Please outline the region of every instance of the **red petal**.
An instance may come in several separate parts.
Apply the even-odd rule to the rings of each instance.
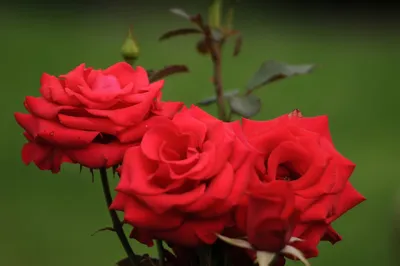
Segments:
[[[73,161],[82,165],[89,168],[93,168],[110,167],[121,163],[125,152],[131,145],[118,143],[113,143],[104,144],[96,143],[92,143],[84,148],[80,149],[70,149],[64,151]]]
[[[61,124],[69,128],[86,131],[95,131],[105,133],[116,136],[118,133],[124,129],[124,127],[116,125],[106,118],[84,117],[71,116],[60,114],[58,117]]]
[[[124,220],[133,226],[150,230],[163,230],[176,228],[182,224],[183,218],[177,213],[172,212],[170,213],[165,213],[161,215],[155,213],[140,202],[136,198],[128,196],[122,193],[117,193],[117,194],[110,208],[124,211]]]

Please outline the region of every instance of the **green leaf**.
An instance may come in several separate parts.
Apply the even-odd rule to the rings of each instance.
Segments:
[[[229,98],[229,104],[232,112],[233,112],[246,118],[249,118],[257,114],[261,109],[261,99],[256,96],[252,94],[248,95],[242,96],[234,96]]]
[[[159,38],[159,41],[165,40],[170,38],[173,37],[184,35],[193,34],[201,34],[202,32],[201,30],[194,28],[182,28],[180,29],[172,30],[165,33]]]
[[[203,106],[207,106],[216,102],[217,101],[217,97],[215,95],[206,98],[198,102],[197,105]],[[229,99],[229,98],[237,95],[238,93],[239,95],[239,89],[235,89],[233,90],[232,90],[224,92],[224,97],[225,99]]]
[[[166,77],[174,74],[181,73],[189,72],[189,70],[187,66],[183,65],[169,65],[171,66],[164,67],[164,68],[160,70],[154,71],[153,72],[149,78],[151,82],[162,79]]]
[[[274,81],[288,77],[310,73],[314,69],[314,65],[289,65],[271,60],[264,62],[258,70],[254,75],[249,81],[246,87],[249,92],[250,92],[258,88]]]

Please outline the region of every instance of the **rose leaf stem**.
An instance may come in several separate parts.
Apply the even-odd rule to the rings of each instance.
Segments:
[[[163,244],[162,240],[158,240],[157,238],[156,243],[158,253],[159,261],[159,266],[165,266],[165,258]]]
[[[215,88],[215,91],[217,99],[218,117],[222,120],[227,122],[229,121],[226,112],[225,107],[223,87],[222,80],[222,69],[221,50],[222,44],[220,41],[216,41],[211,39],[209,41],[209,46],[212,60],[213,64],[213,80]]]
[[[110,207],[112,202],[112,198],[110,190],[106,168],[100,168],[99,170],[104,194],[108,210],[112,221],[113,227],[127,255],[130,262],[131,262],[132,266],[138,266],[139,264],[136,260],[136,256],[131,247],[125,234],[123,230],[122,224],[115,210],[110,210],[109,206]]]

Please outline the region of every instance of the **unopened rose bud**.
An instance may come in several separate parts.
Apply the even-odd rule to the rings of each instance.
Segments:
[[[129,29],[128,35],[122,46],[121,50],[121,54],[124,60],[128,63],[132,65],[138,58],[139,54],[139,50],[138,46],[135,41],[133,37],[131,29]]]

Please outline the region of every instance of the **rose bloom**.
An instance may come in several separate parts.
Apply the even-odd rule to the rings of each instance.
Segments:
[[[226,238],[228,243],[244,248],[249,256],[254,260],[262,259],[262,252],[268,259],[264,263],[270,263],[269,260],[274,260],[273,265],[281,266],[285,264],[285,258],[281,255],[288,255],[293,254],[293,244],[299,240],[292,237],[294,228],[298,222],[300,213],[296,208],[295,200],[296,198],[290,182],[282,180],[277,180],[273,182],[259,183],[250,183],[246,193],[247,204],[244,209],[242,205],[236,216],[236,222],[235,226],[242,232],[244,232],[245,238],[233,239]],[[262,264],[264,262],[257,261]],[[239,251],[234,250],[235,253]]]
[[[211,244],[217,239],[216,233],[220,232],[227,226],[231,226],[232,220],[231,210],[242,196],[249,180],[249,171],[254,168],[254,153],[240,134],[240,123],[224,123],[196,107],[193,106],[180,112],[171,120],[165,119],[152,127],[145,133],[139,146],[128,148],[121,169],[121,178],[116,189],[118,192],[110,208],[124,211],[124,221],[135,227],[131,235],[142,243],[152,245],[152,239],[163,239],[169,243],[187,246],[193,246],[203,243]]]
[[[352,162],[341,155],[334,147],[329,130],[327,116],[322,116],[307,118],[303,118],[298,110],[269,121],[254,121],[243,118],[242,125],[243,131],[249,141],[262,155],[258,159],[256,170],[251,181],[252,186],[260,185],[278,180],[284,180],[290,183],[295,195],[296,209],[300,210],[300,219],[291,236],[300,238],[305,241],[292,244],[298,248],[308,257],[318,256],[317,246],[321,239],[334,243],[342,239],[330,225],[334,220],[366,199],[355,190],[348,180],[356,166]],[[248,197],[243,197],[241,204],[236,213],[236,220],[239,224],[248,210]]]
[[[150,84],[146,70],[140,67],[135,69],[126,63],[117,63],[104,70],[86,68],[84,64],[80,65],[68,73],[57,77],[44,73],[41,78],[40,97],[27,96],[24,103],[29,114],[16,113],[15,117],[19,125],[25,129],[24,134],[28,141],[22,149],[22,160],[27,164],[34,162],[41,170],[50,170],[55,173],[60,171],[60,165],[64,162],[77,163],[90,168],[109,167],[121,163],[125,150],[139,140],[149,124],[156,123],[157,116],[172,117],[183,105],[182,103],[162,102],[160,100],[163,81],[158,81]]]

